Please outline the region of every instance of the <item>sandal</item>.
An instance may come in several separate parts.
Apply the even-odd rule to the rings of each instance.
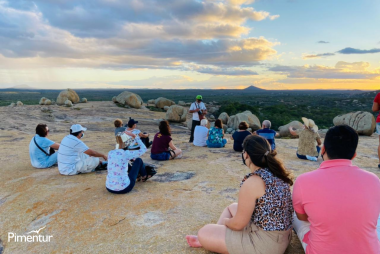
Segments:
[[[151,165],[146,165],[145,167],[147,174],[146,176],[142,178],[142,182],[145,182],[156,174],[157,172],[154,167],[150,166]]]

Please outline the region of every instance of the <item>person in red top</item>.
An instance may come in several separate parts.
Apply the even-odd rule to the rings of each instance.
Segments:
[[[378,152],[379,162],[378,166],[380,169],[380,115],[379,113],[376,119],[376,133],[379,134],[379,141]],[[373,103],[372,110],[374,112],[379,112],[380,110],[380,93],[378,93],[375,98]]]
[[[295,182],[293,190],[293,205],[295,212],[293,220],[293,226],[307,254],[380,254],[379,230],[380,196],[380,180],[376,175],[353,165],[351,160],[355,158],[358,141],[358,135],[354,129],[346,125],[340,125],[332,128],[327,132],[322,150],[322,157],[324,161],[317,170],[300,175]]]
[[[182,156],[182,150],[176,147],[172,141],[170,125],[169,125],[168,121],[165,120],[160,122],[159,127],[160,132],[156,133],[153,140],[153,144],[151,150],[151,159],[156,160],[162,160],[160,161],[167,160],[177,158],[181,158]]]

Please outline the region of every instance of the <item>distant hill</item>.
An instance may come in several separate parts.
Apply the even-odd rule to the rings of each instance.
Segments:
[[[10,89],[25,90],[35,90],[36,88],[31,87],[27,85],[17,85],[19,86],[10,87],[6,89]]]
[[[250,86],[242,90],[246,91],[255,92],[261,92],[266,91],[268,90],[262,89],[254,86]]]

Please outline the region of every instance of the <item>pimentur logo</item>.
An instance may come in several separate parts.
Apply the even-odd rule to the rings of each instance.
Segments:
[[[50,235],[39,235],[40,231],[44,229],[46,226],[43,227],[37,230],[33,230],[29,232],[24,235],[17,235],[17,234],[12,232],[8,232],[8,242],[12,242],[10,241],[17,242],[50,242],[52,237],[54,236]],[[31,236],[32,233],[36,233],[32,235]]]

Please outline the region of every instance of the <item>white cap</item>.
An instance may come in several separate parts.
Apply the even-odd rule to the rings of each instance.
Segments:
[[[79,124],[75,124],[73,125],[72,125],[70,129],[72,132],[73,133],[74,133],[82,131],[86,131],[88,129],[83,127]]]

